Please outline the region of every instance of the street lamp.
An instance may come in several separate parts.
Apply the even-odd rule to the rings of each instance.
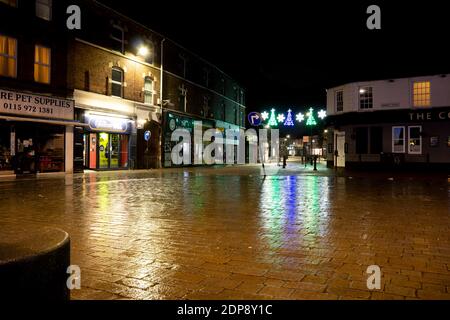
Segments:
[[[306,126],[310,127],[310,150],[311,162],[311,166],[313,163],[313,142],[312,138],[313,126],[314,128],[317,124],[317,122],[314,116],[314,112],[313,108],[310,108],[309,110],[307,124],[306,122]],[[314,171],[317,171],[317,168],[316,163],[317,159],[318,158],[314,157]]]

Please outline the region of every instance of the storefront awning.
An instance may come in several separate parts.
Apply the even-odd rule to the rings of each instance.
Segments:
[[[3,120],[11,121],[30,122],[44,123],[56,125],[71,126],[80,126],[85,127],[90,125],[82,123],[75,121],[53,120],[42,119],[36,118],[28,118],[20,117],[8,116],[4,116],[0,115],[0,119]]]

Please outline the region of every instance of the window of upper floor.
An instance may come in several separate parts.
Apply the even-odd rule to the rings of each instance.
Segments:
[[[373,107],[373,91],[372,87],[360,87],[359,90],[359,108],[364,110],[365,109],[372,109]]]
[[[336,112],[342,112],[343,110],[344,101],[343,98],[343,90],[340,90],[335,92],[335,106]]]
[[[112,69],[111,86],[111,95],[115,97],[118,97],[123,98],[124,90],[123,91],[124,85],[124,72],[121,68],[117,67],[113,67]]]
[[[0,3],[3,3],[13,7],[17,7],[18,5],[18,0],[0,0]]]
[[[121,52],[123,55],[125,52],[125,32],[124,28],[117,24],[113,24],[111,30],[110,38],[113,40],[113,48],[111,49]]]
[[[414,82],[413,85],[413,106],[416,107],[430,107],[431,105],[431,85],[429,81],[423,81],[421,82]]]
[[[144,103],[146,104],[153,105],[153,87],[154,83],[152,78],[147,76],[144,80]]]
[[[45,20],[50,21],[52,20],[52,0],[36,0],[36,16]]]
[[[17,39],[11,37],[0,35],[0,76],[15,78],[17,77]]]
[[[40,45],[35,45],[35,50],[34,73],[34,80],[39,83],[50,84],[51,80],[51,49],[47,47]]]
[[[210,80],[210,70],[208,68],[204,68],[203,71],[203,76],[204,86],[207,88],[209,88],[210,82],[209,84]]]

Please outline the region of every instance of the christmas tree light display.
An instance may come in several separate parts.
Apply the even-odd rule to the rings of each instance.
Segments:
[[[318,119],[323,120],[328,116],[325,109],[320,109],[317,114],[313,107],[305,114],[301,112],[295,114],[295,121],[293,116],[293,112],[290,108],[286,113],[281,113],[277,114],[275,109],[273,107],[270,111],[270,113],[266,111],[261,112],[261,117],[263,121],[267,121],[266,126],[272,127],[276,127],[280,123],[287,127],[292,127],[296,125],[295,122],[302,123],[306,120],[306,126],[313,127],[318,125]]]
[[[270,118],[268,124],[270,126],[277,126],[278,123],[276,119],[275,113],[275,109],[272,109],[271,112]]]
[[[294,123],[292,117],[292,110],[290,109],[289,108],[286,120],[284,123],[284,126],[294,126]]]
[[[306,123],[307,126],[316,126],[317,124],[317,122],[314,116],[314,112],[313,108],[310,108],[309,110],[308,119]]]

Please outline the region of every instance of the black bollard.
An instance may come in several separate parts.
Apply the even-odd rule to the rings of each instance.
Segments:
[[[317,171],[317,156],[314,156],[314,171]]]

